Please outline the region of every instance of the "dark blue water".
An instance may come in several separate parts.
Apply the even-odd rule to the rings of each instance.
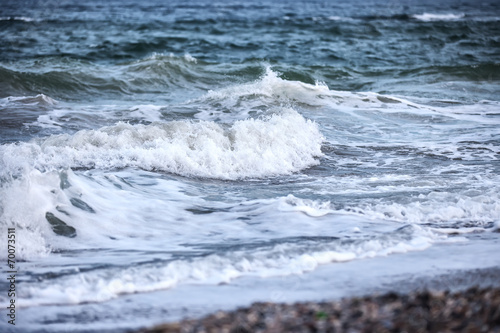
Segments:
[[[28,1],[2,1],[0,8],[0,242],[7,241],[7,228],[16,228],[19,289],[19,326],[26,331],[123,331],[258,301],[298,301],[340,297],[367,292],[410,276],[430,276],[454,270],[499,266],[497,255],[500,218],[500,3],[496,1],[222,1]],[[0,329],[11,332],[12,327],[2,319]],[[0,292],[2,304],[10,300]]]

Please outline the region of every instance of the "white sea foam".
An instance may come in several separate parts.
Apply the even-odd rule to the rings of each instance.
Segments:
[[[414,198],[408,203],[391,202],[387,203],[380,200],[368,200],[364,203],[359,205],[348,205],[336,208],[334,203],[330,201],[301,199],[292,195],[278,199],[277,207],[281,212],[298,211],[314,217],[323,216],[329,214],[356,215],[375,220],[384,220],[415,224],[426,224],[431,223],[435,226],[443,225],[445,226],[455,222],[467,222],[468,226],[462,231],[454,229],[456,233],[467,233],[477,227],[482,230],[490,224],[500,220],[500,198],[497,185],[484,193],[477,192],[471,193],[432,192],[426,195],[422,194]],[[366,193],[370,190],[357,185],[359,193]],[[392,186],[387,190],[398,191],[396,187]],[[352,193],[352,190],[342,190],[343,193]],[[383,192],[384,189],[379,187],[376,191]]]
[[[462,13],[458,14],[444,14],[426,13],[422,13],[424,14],[416,15],[412,15],[415,19],[427,22],[432,21],[453,21],[458,20],[464,17],[466,15]]]
[[[500,197],[498,194],[498,188],[493,187],[490,191],[472,196],[461,194],[445,192],[432,192],[426,195],[422,194],[415,200],[409,204],[391,203],[379,203],[366,206],[363,211],[372,216],[382,218],[389,218],[400,221],[414,223],[421,223],[432,222],[437,224],[442,223],[447,223],[455,221],[474,221],[474,225],[481,226],[500,219]]]
[[[194,116],[206,120],[219,119],[224,120],[245,119],[252,114],[260,114],[265,113],[266,105],[300,104],[310,107],[329,107],[344,110],[359,110],[360,108],[387,112],[404,110],[411,112],[418,110],[419,114],[440,112],[438,108],[418,104],[400,97],[379,94],[372,92],[355,92],[331,90],[325,83],[317,81],[314,85],[298,81],[291,81],[283,79],[268,66],[264,75],[258,81],[237,85],[209,92],[195,101],[203,105],[200,112]]]
[[[54,188],[54,182],[58,183],[58,177],[53,174],[49,175],[43,174],[36,170],[28,171],[21,179],[15,179],[8,183],[3,183],[0,189],[0,225],[3,231],[11,227],[16,228],[16,259],[25,260],[47,255],[51,249],[45,236],[50,231],[48,223],[43,223],[42,219],[47,211],[56,206],[57,198],[51,192]],[[6,237],[1,237],[0,244],[6,243]],[[8,254],[4,253],[0,257],[4,258]]]
[[[323,138],[316,124],[304,118],[293,109],[282,109],[277,113],[264,119],[251,119],[239,121],[227,127],[211,122],[177,121],[147,125],[132,125],[123,123],[95,130],[83,130],[71,135],[55,135],[38,141],[2,146],[1,151],[5,173],[27,165],[35,166],[42,170],[64,168],[122,168],[131,166],[149,170],[159,170],[182,175],[226,179],[235,179],[251,177],[264,177],[287,174],[318,164],[317,157],[322,156],[321,145]]]
[[[182,59],[188,62],[196,64],[198,60],[194,57],[188,53],[183,53],[185,54],[181,57],[177,56],[173,53],[171,52],[167,54],[165,53],[157,52],[153,52],[148,56],[140,60],[133,62],[137,64],[138,64],[148,60],[169,60],[173,61],[177,60]]]
[[[423,116],[444,115],[448,117],[463,120],[470,120],[488,123],[498,123],[498,120],[484,116],[498,114],[498,101],[481,101],[475,104],[467,105],[460,103],[451,103],[446,107],[424,104],[430,101],[416,98],[419,102],[410,101],[404,97],[380,94],[375,92],[355,92],[334,90],[329,88],[325,83],[317,81],[314,85],[298,81],[291,81],[280,78],[278,73],[267,67],[264,75],[254,82],[242,84],[232,85],[226,88],[210,91],[195,101],[204,105],[196,116],[201,119],[210,120],[215,118],[226,119],[245,119],[252,113],[261,114],[265,112],[264,105],[273,105],[292,104],[305,105],[309,107],[327,107],[337,111],[359,112],[365,110],[387,113],[399,113],[403,112]]]
[[[142,119],[151,122],[157,122],[161,121],[161,115],[160,111],[162,108],[162,106],[154,105],[137,105],[131,108],[130,107],[130,111],[129,116],[134,118],[135,119]]]
[[[4,98],[0,98],[0,105],[5,107],[10,104],[14,104],[35,105],[39,105],[50,106],[55,105],[59,102],[43,94],[39,94],[35,96],[11,96]]]
[[[36,20],[34,19],[29,17],[19,16],[15,16],[13,17],[0,17],[0,21],[17,21],[32,22]]]
[[[329,91],[328,87],[323,83],[318,82],[317,84],[313,85],[297,81],[290,81],[279,78],[277,73],[273,71],[270,67],[267,67],[265,73],[262,78],[252,83],[237,85],[215,91],[208,92],[204,98],[209,99],[223,99],[232,100],[243,96],[258,95],[279,97],[298,100],[304,103],[313,102],[318,94]]]
[[[197,203],[199,199],[182,194],[178,182],[162,180],[161,190],[151,188],[156,182],[148,177],[137,177],[145,187],[141,190],[126,184],[128,183],[114,174],[107,174],[100,171],[97,176],[77,174],[70,170],[40,172],[36,170],[26,170],[22,177],[3,182],[0,193],[0,227],[5,230],[10,227],[14,227],[19,240],[16,244],[16,255],[18,259],[33,260],[47,255],[54,250],[71,250],[108,247],[121,249],[140,248],[146,250],[157,250],[167,236],[173,243],[176,233],[179,219],[187,219],[191,214],[184,209]],[[76,238],[65,237],[55,233],[46,217],[47,212],[76,230]],[[192,238],[199,231],[199,227],[186,222],[178,226]],[[161,232],[162,236],[154,242],[150,238]],[[0,244],[5,244],[7,237],[1,237]],[[172,243],[168,249],[176,249],[176,244]],[[8,253],[0,253],[0,258],[4,258]],[[138,239],[149,241],[137,243]],[[144,195],[149,195],[148,199],[144,199]],[[128,190],[122,190],[126,185]]]
[[[334,212],[331,208],[330,201],[324,201],[304,199],[298,198],[290,194],[286,197],[280,198],[278,208],[281,211],[297,211],[302,212],[310,216],[315,217],[323,216],[330,213]]]
[[[190,53],[185,53],[184,55],[184,59],[189,62],[197,64],[195,63],[197,63],[197,59],[189,54]]]
[[[351,18],[336,16],[330,16],[329,15],[328,20],[335,21],[349,20],[353,20]]]
[[[20,306],[31,306],[47,304],[76,304],[84,302],[105,301],[124,294],[172,288],[180,284],[212,284],[227,283],[236,278],[243,276],[254,276],[265,277],[298,274],[313,270],[319,265],[335,262],[340,262],[419,250],[423,250],[442,238],[419,227],[408,226],[385,235],[363,239],[363,238],[345,241],[335,239],[324,242],[281,243],[270,247],[266,246],[259,248],[252,247],[250,252],[243,249],[188,259],[181,259],[168,262],[106,269],[98,269],[85,273],[78,273],[30,285],[28,282],[21,291]]]
[[[95,124],[101,124],[101,126],[114,124],[118,121],[139,121],[143,123],[161,122],[163,117],[161,110],[166,106],[161,105],[145,104],[140,104],[129,107],[125,107],[122,105],[110,104],[108,105],[87,105],[70,108],[66,105],[50,108],[47,113],[42,114],[33,122],[25,124],[28,126],[57,129],[62,131],[75,128],[84,129],[91,129],[95,128]]]

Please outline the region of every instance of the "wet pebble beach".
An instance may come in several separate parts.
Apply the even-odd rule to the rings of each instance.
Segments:
[[[496,287],[481,288],[474,287],[463,291],[451,293],[447,291],[424,291],[402,294],[392,292],[379,295],[349,298],[331,302],[310,302],[290,304],[262,303],[255,303],[249,307],[227,312],[221,311],[198,320],[187,320],[161,325],[140,331],[144,333],[190,332],[500,332],[500,288]]]

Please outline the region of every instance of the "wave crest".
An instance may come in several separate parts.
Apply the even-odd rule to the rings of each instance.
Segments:
[[[253,177],[266,177],[293,173],[319,163],[316,157],[322,156],[321,145],[323,138],[315,122],[305,119],[293,109],[282,109],[268,118],[240,120],[231,125],[223,125],[207,121],[194,122],[188,121],[176,121],[146,125],[134,125],[123,123],[95,130],[83,130],[71,135],[55,135],[42,140],[1,147],[5,169],[12,173],[26,165],[34,165],[41,170],[64,168],[98,168],[107,169],[131,167],[175,173],[181,175],[225,179],[237,179]]]
[[[443,14],[423,13],[425,14],[417,15],[413,15],[412,17],[418,20],[426,22],[435,21],[453,21],[458,20],[464,17],[466,15],[462,13],[458,14]]]

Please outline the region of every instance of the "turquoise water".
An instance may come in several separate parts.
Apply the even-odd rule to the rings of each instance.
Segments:
[[[71,1],[40,2],[4,1],[0,9],[0,206],[1,242],[7,242],[7,228],[15,228],[18,275],[18,323],[23,331],[121,331],[261,301],[319,300],[363,293],[411,277],[424,277],[453,270],[498,267],[500,200],[500,6],[499,2],[411,1],[373,1],[342,2],[298,1],[161,2],[91,1],[81,5]],[[2,330],[12,330],[4,320],[0,322]],[[2,305],[10,300],[1,292]]]

